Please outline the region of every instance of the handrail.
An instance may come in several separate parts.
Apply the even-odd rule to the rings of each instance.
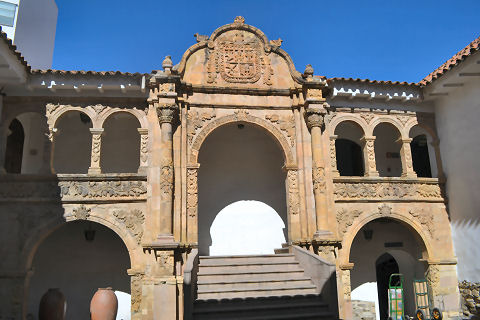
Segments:
[[[199,264],[199,260],[198,249],[192,249],[189,255],[185,264],[184,271],[183,283],[184,291],[184,319],[186,320],[193,319],[193,304],[197,296],[197,276]]]

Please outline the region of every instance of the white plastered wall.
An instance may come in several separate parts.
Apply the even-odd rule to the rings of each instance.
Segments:
[[[435,101],[436,122],[444,171],[447,179],[446,187],[449,202],[448,206],[451,219],[452,230],[455,252],[458,259],[458,275],[459,281],[466,280],[472,282],[480,282],[480,265],[479,261],[480,253],[480,208],[480,89],[480,77],[474,77],[467,79],[461,79],[457,76],[451,81],[470,80],[462,86],[449,91],[448,95]],[[469,62],[474,64],[479,58],[479,53]],[[441,77],[438,81],[444,80]]]

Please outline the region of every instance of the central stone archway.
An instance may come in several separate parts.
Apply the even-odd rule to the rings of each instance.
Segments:
[[[198,207],[199,249],[200,255],[208,255],[211,243],[210,228],[217,214],[228,205],[241,200],[254,200],[262,202],[273,208],[278,214],[286,226],[288,226],[286,191],[285,182],[288,174],[283,170],[285,159],[282,150],[265,129],[257,125],[244,121],[231,122],[218,127],[209,134],[201,145],[199,155],[198,186]],[[285,238],[288,239],[288,227],[284,231]]]

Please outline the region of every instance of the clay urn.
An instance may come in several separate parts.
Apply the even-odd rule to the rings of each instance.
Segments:
[[[40,302],[39,311],[39,320],[64,320],[66,311],[66,304],[65,297],[62,293],[58,288],[50,288],[42,297]]]
[[[90,306],[90,310],[91,320],[115,320],[117,312],[118,306],[118,301],[116,296],[114,292],[111,287],[106,288],[99,288],[94,295],[91,301]]]

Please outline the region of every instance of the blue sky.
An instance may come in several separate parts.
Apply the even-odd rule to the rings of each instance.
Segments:
[[[147,72],[161,68],[161,63],[165,55],[171,55],[174,63],[178,63],[183,53],[195,42],[194,33],[210,35],[217,27],[232,22],[235,16],[242,15],[248,23],[262,30],[269,39],[283,38],[282,48],[290,54],[298,71],[303,71],[308,62],[315,68],[315,74],[330,77],[348,77],[384,80],[417,82],[444,62],[450,57],[480,35],[480,0],[440,0],[326,1],[322,0],[312,1],[257,0],[229,1],[100,0],[56,0],[59,10],[53,65],[54,69],[75,70],[117,70],[127,72]]]

